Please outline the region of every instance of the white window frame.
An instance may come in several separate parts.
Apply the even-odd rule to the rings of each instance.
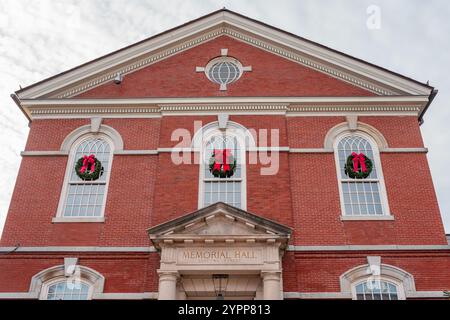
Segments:
[[[238,142],[240,150],[240,159],[236,159],[239,166],[240,163],[241,173],[241,177],[233,180],[235,181],[239,180],[241,183],[241,210],[247,210],[247,186],[246,182],[247,178],[246,171],[246,155],[247,149],[245,143],[245,138],[240,136],[235,133],[233,129],[227,129],[223,131],[216,129],[211,131],[203,137],[200,153],[199,178],[198,210],[204,207],[204,191],[205,181],[217,181],[217,179],[205,179],[205,166],[210,165],[203,161],[204,157],[204,153],[207,145],[211,138],[219,135],[236,138]]]
[[[352,132],[347,131],[336,136],[333,145],[333,149],[335,160],[335,164],[340,198],[341,216],[341,220],[393,220],[394,218],[390,211],[385,184],[381,162],[379,147],[373,138],[365,133],[360,131]],[[349,136],[358,136],[367,140],[371,145],[373,153],[374,159],[371,159],[377,171],[378,179],[377,179],[383,213],[384,214],[368,215],[370,214],[362,215],[347,215],[345,211],[345,205],[342,184],[343,180],[341,176],[341,171],[338,150],[338,143],[344,138]],[[371,182],[373,180],[367,180],[367,182]]]
[[[107,201],[110,180],[114,156],[115,146],[111,138],[105,134],[101,133],[91,134],[85,134],[79,137],[74,142],[71,146],[67,162],[66,171],[57,211],[56,216],[52,220],[52,222],[104,222],[105,218],[105,209]],[[101,215],[94,217],[72,217],[63,215],[71,174],[74,169],[75,157],[76,152],[80,144],[89,139],[97,139],[100,138],[104,140],[110,145],[110,151],[109,168],[105,182],[105,191],[102,204]]]
[[[402,283],[395,279],[390,277],[384,276],[379,276],[377,277],[371,277],[361,278],[351,284],[352,298],[353,300],[357,300],[357,296],[356,287],[360,284],[370,279],[370,280],[374,280],[382,282],[386,282],[395,285],[397,290],[397,300],[406,300],[405,291],[405,290]],[[382,300],[385,301],[389,301],[387,300]]]
[[[42,284],[39,300],[48,300],[48,291],[50,287],[51,286],[58,283],[68,281],[67,277],[60,276],[47,281]],[[93,284],[87,281],[83,280],[78,280],[79,282],[84,284],[88,286],[89,288],[87,298],[87,300],[92,300],[94,289],[94,288]]]

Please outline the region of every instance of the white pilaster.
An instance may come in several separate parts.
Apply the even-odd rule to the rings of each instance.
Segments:
[[[159,291],[158,300],[176,300],[177,296],[177,280],[179,275],[177,272],[165,271],[158,271],[159,277]]]
[[[281,272],[277,271],[262,271],[261,275],[263,279],[263,299],[266,300],[281,300],[282,298],[281,291],[282,293],[281,286]]]

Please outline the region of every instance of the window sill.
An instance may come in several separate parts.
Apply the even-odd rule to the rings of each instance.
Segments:
[[[52,219],[52,223],[104,223],[105,219],[104,217],[88,217],[78,218],[58,217],[53,217]]]
[[[340,220],[343,221],[391,221],[395,220],[394,216],[392,215],[383,215],[373,216],[369,216],[365,215],[367,216],[340,216]]]

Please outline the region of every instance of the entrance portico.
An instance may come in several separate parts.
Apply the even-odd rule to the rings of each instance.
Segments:
[[[292,229],[272,221],[222,203],[217,203],[200,210],[154,227],[148,230],[150,238],[160,253],[161,259],[159,273],[159,300],[182,299],[232,298],[237,299],[282,299],[282,268],[281,259],[286,248]]]

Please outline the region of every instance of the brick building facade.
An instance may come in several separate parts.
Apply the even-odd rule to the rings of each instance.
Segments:
[[[30,120],[30,131],[0,245],[0,298],[51,299],[203,299],[207,298],[272,299],[325,298],[348,299],[396,299],[443,298],[443,291],[450,288],[450,248],[447,243],[419,125],[436,92],[432,87],[224,9],[213,13],[20,90],[12,97]],[[96,180],[81,180],[74,172],[78,158],[92,154],[102,162],[103,174]],[[237,164],[232,177],[214,177],[210,172],[210,157],[229,149]],[[372,172],[362,179],[353,179],[342,169],[354,151],[371,160]],[[227,159],[218,166],[226,172]]]

